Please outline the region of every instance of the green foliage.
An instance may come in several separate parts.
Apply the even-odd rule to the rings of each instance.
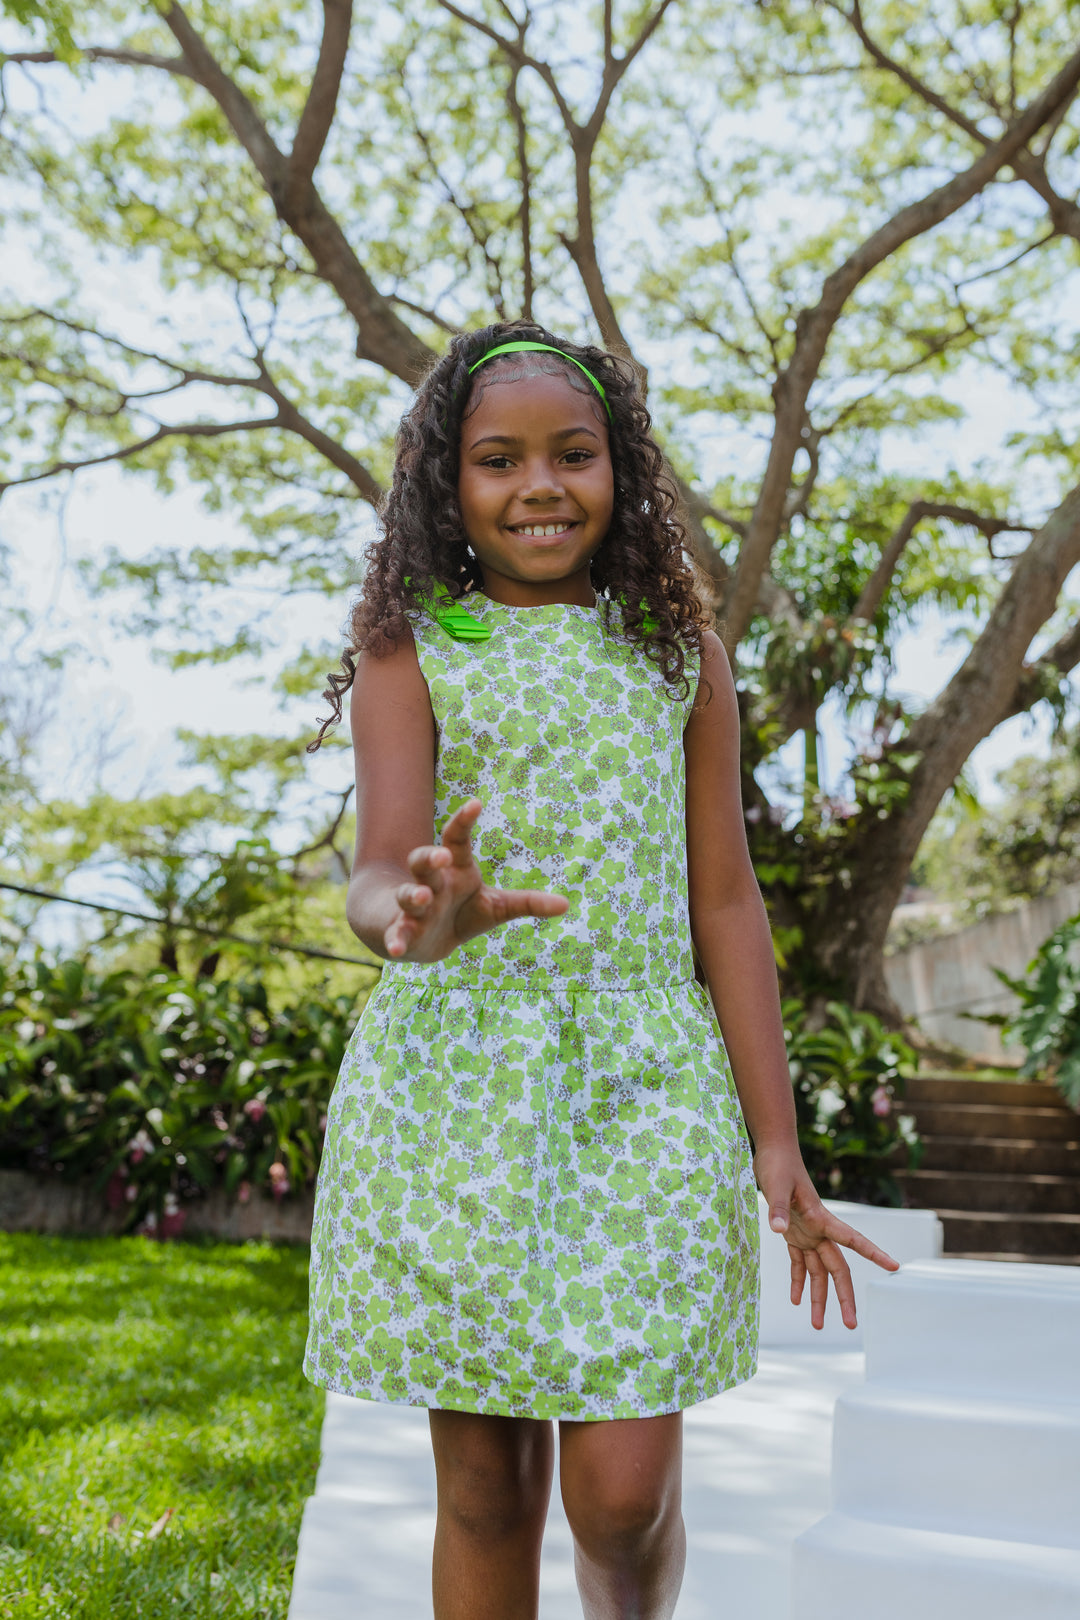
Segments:
[[[299,1247],[158,1245],[137,1237],[94,1240],[0,1234],[0,1311],[4,1326],[4,1376],[0,1392],[0,1595],[0,1614],[33,1620],[278,1620],[287,1610],[302,1505],[314,1485],[324,1398],[299,1373],[306,1330],[307,1250]]]
[[[1080,880],[1080,731],[1064,732],[1046,757],[1025,754],[998,773],[994,779],[1003,793],[999,802],[984,806],[970,795],[956,796],[939,811],[922,844],[913,871],[913,879],[950,904],[958,927],[1019,902],[1048,894]]]
[[[1006,1039],[1025,1048],[1026,1056],[1020,1071],[1022,1076],[1052,1078],[1070,1105],[1080,1113],[1080,914],[1064,922],[1043,944],[1028,968],[1026,978],[1013,978],[996,968],[997,976],[1020,998],[1021,1008],[1005,1022]]]
[[[312,1183],[317,1168],[329,1096],[358,1013],[358,997],[372,982],[369,972],[354,995],[313,994],[273,1011],[261,979],[187,980],[171,973],[98,972],[77,960],[55,965],[4,963],[0,994],[0,1166],[48,1171],[70,1177],[93,1176],[114,1207],[127,1210],[129,1226],[148,1223],[167,1232],[182,1228],[184,1202],[217,1185],[243,1197],[251,1187],[265,1187],[278,1195]]]
[[[820,1029],[808,1021],[804,1005],[794,1000],[784,1000],[783,1015],[795,1100],[800,1147],[806,1167],[820,1192],[860,1202],[900,1205],[902,1198],[893,1173],[902,1150],[911,1168],[918,1164],[919,1143],[912,1116],[899,1111],[898,1100],[903,1097],[905,1072],[914,1072],[917,1055],[903,1039],[885,1029],[876,1017],[831,1000],[825,1007],[826,1020]]]

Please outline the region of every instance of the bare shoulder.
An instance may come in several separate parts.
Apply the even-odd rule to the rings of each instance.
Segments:
[[[738,706],[732,669],[725,647],[715,631],[707,630],[702,634],[699,681],[686,731],[689,738],[692,728],[695,732],[720,725],[730,725],[733,717],[738,724]]]
[[[350,722],[354,742],[359,742],[362,736],[385,719],[396,725],[409,724],[410,719],[422,721],[426,727],[431,723],[432,714],[427,684],[420,667],[413,635],[408,631],[390,652],[380,656],[364,652],[358,653],[350,701]]]

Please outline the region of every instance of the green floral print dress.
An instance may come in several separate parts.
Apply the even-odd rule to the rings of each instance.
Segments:
[[[330,1105],[312,1234],[310,1330],[303,1370],[314,1383],[359,1397],[490,1415],[585,1420],[651,1416],[682,1409],[752,1377],[757,1362],[758,1216],[748,1143],[725,1051],[707,993],[694,978],[686,878],[683,732],[700,672],[688,654],[689,697],[667,684],[656,664],[605,622],[602,606],[506,607],[476,593],[463,604],[488,639],[464,639],[424,617],[414,632],[437,726],[436,827],[472,795],[484,802],[473,845],[486,881],[498,887],[546,889],[567,896],[570,911],[554,920],[520,919],[469,942],[440,964],[387,963],[349,1044]]]

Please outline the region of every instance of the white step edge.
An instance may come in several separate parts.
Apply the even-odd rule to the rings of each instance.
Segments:
[[[916,1527],[1080,1550],[1080,1406],[936,1396],[870,1383],[841,1394],[834,1410],[832,1481],[834,1509],[858,1516]]]
[[[897,1274],[867,1283],[865,1338],[868,1381],[933,1392],[1026,1399],[1080,1406],[1080,1379],[1077,1374],[1080,1345],[1080,1270],[1045,1265],[944,1259],[911,1261]]]
[[[1080,1612],[1080,1552],[908,1527],[890,1526],[835,1511],[805,1532],[794,1542],[792,1568],[792,1614],[800,1620],[1076,1620]]]

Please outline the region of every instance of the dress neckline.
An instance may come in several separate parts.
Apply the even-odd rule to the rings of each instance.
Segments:
[[[474,591],[459,599],[459,605],[469,611],[474,607],[480,607],[485,613],[489,610],[502,610],[514,615],[521,613],[543,612],[552,610],[584,612],[591,615],[597,613],[600,607],[600,597],[591,605],[558,602],[520,605],[498,602],[479,591]]]

